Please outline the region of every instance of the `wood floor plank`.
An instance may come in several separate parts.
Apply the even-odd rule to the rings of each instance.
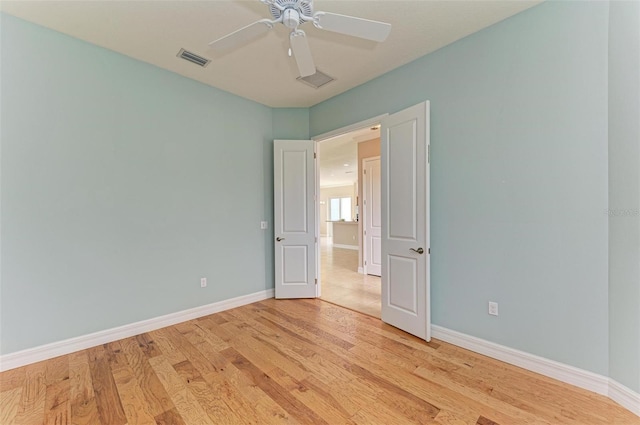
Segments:
[[[198,370],[187,360],[173,366],[174,368],[183,381],[183,382],[204,410],[213,423],[218,424],[241,424],[242,421],[219,393],[207,383]]]
[[[93,387],[89,363],[88,352],[84,350],[69,355],[69,367],[71,418],[73,424],[78,425],[100,425],[101,421],[99,415]]]
[[[45,398],[45,418],[44,423],[47,425],[67,425],[71,424],[70,380],[68,378],[66,379],[57,381],[47,386]],[[68,371],[68,361],[67,363],[67,373]]]
[[[156,356],[148,360],[155,372],[174,405],[182,418],[188,423],[192,423],[213,424],[200,404],[186,386],[176,371],[164,357],[160,356]]]
[[[167,328],[162,330],[164,334],[168,337],[173,344],[178,347],[185,357],[185,359],[192,363],[197,370],[203,375],[207,375],[211,373],[217,373],[216,366],[197,349],[196,345],[204,343],[204,340],[194,333],[190,332],[181,333],[177,329]]]
[[[405,425],[410,423],[407,418],[389,409],[385,406],[380,406],[374,404],[375,408],[362,409],[355,414],[351,419],[358,425],[377,425],[381,424],[390,425]]]
[[[288,330],[283,334],[278,337],[283,341],[280,344],[281,349],[286,352],[293,359],[302,363],[306,369],[313,373],[315,377],[328,385],[337,380],[349,381],[355,378],[339,365],[326,360],[323,354],[327,351],[326,347],[320,347],[311,340],[312,335],[301,329],[296,331]],[[284,330],[284,326],[272,321],[270,318],[264,317],[260,319],[260,323]]]
[[[21,367],[14,369],[10,370],[0,373],[0,393],[12,390],[23,386],[25,382],[26,376],[26,367]]]
[[[197,329],[194,329],[194,333],[197,333],[218,351],[221,351],[229,347],[228,341],[230,338],[224,339],[216,332],[221,330],[220,325],[226,323],[226,320],[221,322],[212,319],[213,316],[208,316],[199,320],[198,320],[196,325]]]
[[[178,349],[166,335],[162,330],[155,330],[148,333],[153,340],[154,340],[157,347],[165,358],[172,364],[176,364],[186,360],[186,358],[182,352]]]
[[[156,423],[158,425],[187,425],[182,418],[175,407],[169,410],[160,414],[155,417]]]
[[[120,341],[122,349],[126,356],[127,360],[135,374],[137,382],[141,389],[151,414],[155,417],[173,409],[175,407],[168,394],[149,363],[148,358],[140,348],[138,343],[135,339],[129,338]]]
[[[344,417],[351,418],[362,408],[362,404],[366,404],[366,402],[359,405],[357,404],[352,396],[343,394],[337,386],[331,386],[326,384],[315,376],[311,376],[301,382],[304,387],[309,389],[322,397],[326,403],[330,405],[336,410],[341,413]],[[369,399],[372,403],[375,399],[376,394],[374,393]],[[355,385],[351,385],[347,387],[352,390]]]
[[[300,383],[290,390],[291,394],[311,409],[330,424],[356,424],[350,419],[353,415],[351,414],[342,406],[329,394],[324,391],[318,391],[318,388],[308,384]]]
[[[185,422],[190,423],[196,423],[206,425],[213,425],[214,423],[208,416],[193,394],[189,390],[171,364],[163,356],[156,356],[148,360],[169,395],[176,409]]]
[[[479,425],[499,425],[499,424],[487,418],[481,416],[477,421],[476,424]]]
[[[138,343],[140,348],[144,352],[147,357],[151,358],[162,354],[160,350],[156,347],[155,342],[149,334],[145,333],[136,336],[135,338]]]
[[[45,376],[46,366],[46,362],[40,362],[25,367],[25,379],[22,391],[19,409],[15,419],[16,425],[28,425],[35,424],[39,425],[44,421],[46,394]]]
[[[288,424],[373,424],[498,425],[524,424],[609,425],[640,425],[640,418],[604,397],[436,340],[427,343],[371,317],[318,300],[268,300],[240,307],[9,371],[0,373],[0,424],[148,425],[235,424],[275,425]]]
[[[433,422],[438,425],[477,425],[477,419],[475,414],[469,415],[471,416],[463,417],[458,414],[445,410],[441,410]]]
[[[295,318],[274,308],[269,308],[265,309],[265,310],[275,316],[279,317],[288,322],[296,322],[300,328],[301,327],[314,335],[324,341],[339,346],[339,347],[347,350],[353,347],[353,344],[341,338],[334,335],[330,332],[323,330],[321,327],[313,325],[310,321],[302,320],[299,318]]]
[[[112,365],[112,371],[114,379],[121,401],[125,415],[129,424],[152,425],[156,423],[153,413],[146,401],[145,396],[137,381],[135,373],[127,361],[125,353],[118,350],[113,352],[115,361]]]
[[[14,423],[20,404],[20,400],[22,393],[22,387],[16,387],[5,391],[0,392],[0,424],[9,424]]]
[[[111,370],[103,346],[98,346],[89,349],[89,363],[96,402],[100,418],[102,423],[113,425],[125,425],[127,421],[117,390]]]
[[[45,369],[45,385],[48,386],[56,383],[56,382],[69,379],[69,356],[60,356],[49,360],[46,362]]]
[[[251,353],[255,353],[259,357],[260,361],[265,360],[264,367],[259,366],[263,370],[267,371],[277,367],[284,371],[297,380],[303,380],[310,374],[308,370],[298,362],[285,355],[276,347],[275,347],[259,335],[252,327],[241,329],[235,326],[235,322],[229,322],[223,326],[230,328],[232,325],[236,336],[236,342],[244,348],[249,348]]]

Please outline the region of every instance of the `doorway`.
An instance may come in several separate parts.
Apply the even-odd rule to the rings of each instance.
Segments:
[[[429,174],[430,153],[429,136],[429,102],[425,101],[397,112],[317,136],[312,140],[274,140],[274,236],[275,298],[309,298],[322,297],[320,235],[320,208],[317,148],[319,143],[335,137],[381,123],[380,151],[381,199],[381,311],[380,318],[384,322],[425,340],[430,341],[430,287]],[[347,199],[328,203],[337,210],[332,217],[346,220],[353,212]]]
[[[381,286],[380,269],[371,264],[369,259],[371,250],[367,225],[372,223],[371,214],[380,219],[379,189],[376,203],[371,197],[380,184],[380,173],[370,166],[377,160],[379,171],[380,145],[380,126],[376,124],[317,141],[319,201],[318,205],[319,231],[319,265],[321,280],[321,299],[379,318],[381,317]],[[377,179],[374,190],[371,188],[372,179]]]

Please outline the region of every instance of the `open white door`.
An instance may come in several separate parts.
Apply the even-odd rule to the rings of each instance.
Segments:
[[[316,248],[315,225],[315,173],[314,142],[306,140],[274,140],[274,210],[275,298],[316,298]]]
[[[389,116],[382,120],[381,136],[382,178],[382,298],[381,314],[383,321],[423,339],[430,340],[429,274],[429,166],[428,160],[429,128],[429,102],[424,102]]]
[[[381,276],[381,262],[382,258],[381,245],[381,227],[382,223],[381,214],[382,210],[381,201],[381,162],[379,157],[363,159],[363,179],[364,185],[363,189],[364,227],[364,231],[365,273],[370,275]]]

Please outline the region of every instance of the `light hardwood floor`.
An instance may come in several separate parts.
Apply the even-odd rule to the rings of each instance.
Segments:
[[[357,272],[358,266],[358,251],[331,247],[330,238],[321,237],[321,299],[379,318],[381,317],[381,281],[380,277],[361,274]]]
[[[277,300],[271,299],[9,371],[0,374],[0,424],[90,424],[94,425],[151,424],[413,424],[612,424],[623,425],[640,424],[640,419],[606,398],[438,341],[427,343],[384,324],[380,320],[319,300]]]

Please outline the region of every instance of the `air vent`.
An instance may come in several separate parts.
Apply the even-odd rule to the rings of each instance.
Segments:
[[[177,57],[181,58],[198,65],[202,67],[206,67],[211,60],[198,55],[192,52],[188,51],[184,49],[180,49],[177,55]]]
[[[306,84],[316,89],[317,89],[335,80],[334,78],[326,74],[319,70],[316,70],[316,73],[306,77],[298,77],[297,80]]]

